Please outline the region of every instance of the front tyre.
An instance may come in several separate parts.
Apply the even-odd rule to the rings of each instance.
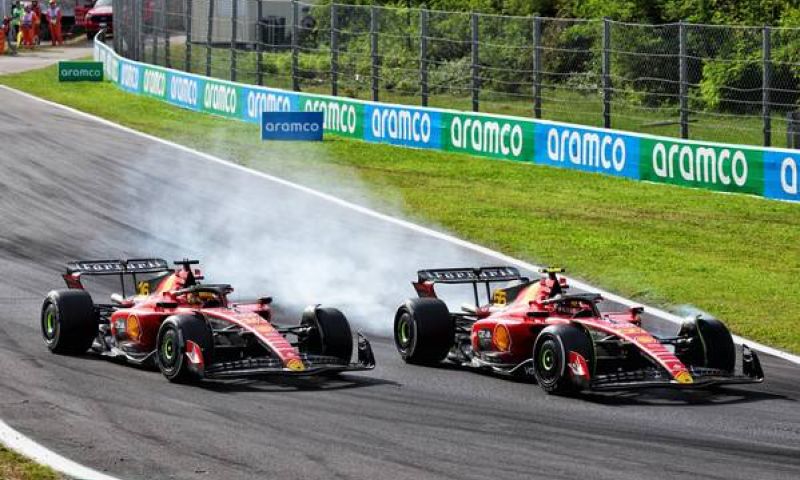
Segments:
[[[213,337],[204,319],[200,316],[188,315],[180,315],[167,318],[162,324],[158,332],[156,350],[156,362],[160,371],[170,382],[179,383],[191,383],[202,379],[205,365],[211,359],[213,344]],[[191,361],[187,352],[190,341],[199,348],[199,352],[195,351],[191,352],[195,361]]]
[[[719,320],[703,317],[684,322],[678,336],[684,336],[689,338],[689,346],[678,354],[679,359],[687,366],[698,366],[721,370],[732,373],[735,368],[736,354],[732,336],[726,326]]]
[[[585,387],[585,380],[588,379],[594,363],[594,351],[590,339],[584,330],[574,325],[553,325],[542,330],[535,340],[533,352],[534,375],[540,387],[549,394],[567,394],[574,393]],[[572,366],[568,364],[571,352],[576,354],[583,359],[584,364]],[[577,375],[573,368],[584,375]]]
[[[91,296],[86,291],[73,289],[53,291],[48,294],[43,303],[41,314],[41,328],[44,341],[51,352],[58,354],[66,354],[77,355],[85,353],[91,346],[98,333],[98,319]]]
[[[308,334],[303,343],[302,353],[314,355],[335,357],[344,363],[349,363],[352,357],[353,345],[352,332],[348,321],[342,312],[333,308],[308,307],[304,312],[301,321],[302,326],[311,327]]]

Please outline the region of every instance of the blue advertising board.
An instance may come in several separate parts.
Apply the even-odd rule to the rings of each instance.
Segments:
[[[536,123],[535,128],[535,147],[534,163],[638,179],[639,173],[640,154],[639,149],[640,143],[638,138],[608,130],[583,128],[575,126],[545,123]]]
[[[323,141],[324,119],[324,112],[262,112],[261,131],[261,140],[309,141]]]
[[[792,153],[777,151],[764,151],[764,179],[765,183],[764,196],[769,198],[785,200],[800,201],[800,153],[796,154]]]

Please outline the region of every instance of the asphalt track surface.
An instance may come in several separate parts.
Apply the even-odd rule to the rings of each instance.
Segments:
[[[294,190],[0,90],[0,131],[4,151],[18,154],[0,156],[0,418],[56,452],[91,467],[127,479],[377,478],[410,479],[558,478],[637,479],[645,478],[800,479],[800,368],[777,359],[761,357],[768,379],[762,385],[724,389],[720,394],[656,391],[619,395],[588,395],[577,398],[547,397],[536,385],[450,368],[426,368],[404,365],[388,339],[372,338],[378,365],[374,372],[346,375],[339,381],[255,381],[183,386],[169,384],[160,374],[87,356],[79,358],[51,355],[41,342],[38,318],[41,299],[48,289],[60,288],[59,273],[68,259],[139,253],[136,245],[162,246],[166,256],[181,252],[168,233],[143,227],[153,209],[251,217],[254,222],[268,219],[275,236],[306,238],[319,226],[330,228],[335,224],[384,246],[401,267],[395,278],[355,278],[350,282],[383,282],[397,289],[398,301],[411,292],[407,282],[429,251],[428,265],[476,265],[497,263],[477,254],[325,202]],[[233,189],[257,189],[280,206],[277,212],[265,204],[240,212],[217,211]],[[341,244],[341,254],[357,264],[371,260],[358,251]],[[181,188],[191,188],[192,196],[166,197]],[[247,259],[256,266],[277,254],[264,251],[262,259]],[[292,205],[305,205],[304,213],[292,212]],[[308,206],[319,213],[319,218],[307,217]],[[28,142],[30,132],[42,139],[37,143]],[[653,328],[665,330],[674,327],[652,323]],[[389,317],[396,303],[385,307]]]

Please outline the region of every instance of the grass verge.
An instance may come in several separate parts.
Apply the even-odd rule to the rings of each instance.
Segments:
[[[800,241],[800,205],[627,180],[527,164],[490,160],[463,155],[407,149],[334,138],[319,144],[261,143],[256,126],[179,109],[158,101],[123,93],[110,84],[58,84],[54,66],[42,70],[0,77],[1,83],[263,171],[301,182],[355,201],[369,200],[376,209],[393,212],[399,209],[414,221],[438,225],[459,236],[533,262],[565,266],[572,275],[639,301],[670,308],[688,304],[712,313],[726,321],[735,333],[800,354],[800,285]],[[329,181],[334,175],[347,181]]]
[[[9,480],[57,480],[63,478],[50,469],[37,464],[18,454],[0,445],[0,479]]]

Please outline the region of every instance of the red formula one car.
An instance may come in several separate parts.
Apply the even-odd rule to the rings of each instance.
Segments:
[[[169,381],[181,381],[274,375],[304,376],[373,369],[375,362],[369,342],[359,333],[357,343],[357,362],[351,363],[353,339],[348,321],[339,310],[314,306],[306,308],[299,325],[279,326],[273,323],[270,296],[250,303],[233,303],[227,299],[233,288],[226,284],[203,284],[200,270],[191,267],[199,262],[192,260],[174,262],[181,268],[174,270],[162,259],[133,260],[81,261],[68,264],[67,271],[63,276],[69,289],[50,292],[44,300],[41,316],[41,328],[46,345],[53,353],[82,354],[90,349],[104,356],[123,359],[132,364],[157,366]],[[95,303],[89,293],[84,290],[81,278],[90,275],[119,275],[122,294],[111,294],[111,304]],[[125,297],[126,278],[131,278],[136,288],[136,296]]]
[[[656,337],[641,327],[641,308],[632,308],[624,312],[601,313],[597,304],[603,299],[597,294],[569,294],[566,279],[557,277],[562,269],[545,269],[541,279],[529,281],[513,267],[422,270],[413,284],[420,298],[407,300],[397,311],[394,322],[394,338],[399,353],[407,363],[436,364],[443,361],[503,374],[533,377],[547,393],[566,393],[584,390],[622,390],[646,387],[693,388],[724,384],[758,383],[764,380],[757,354],[743,346],[742,374],[735,374],[736,353],[731,335],[723,323],[713,319],[697,318],[684,324],[677,335],[672,337]],[[472,284],[476,305],[465,305],[460,312],[451,312],[434,290],[435,284]],[[484,284],[488,303],[478,305],[479,284]],[[507,286],[490,291],[490,283],[505,282]]]

